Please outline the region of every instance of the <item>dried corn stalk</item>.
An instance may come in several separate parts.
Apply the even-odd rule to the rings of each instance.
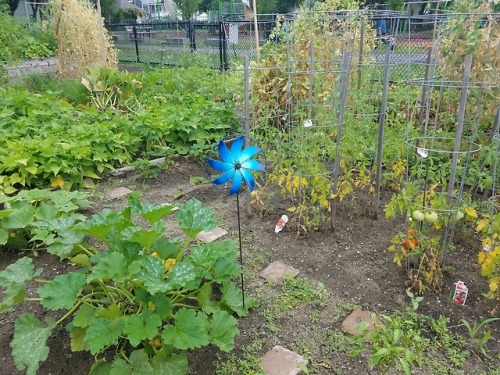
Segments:
[[[58,42],[58,73],[60,77],[67,78],[81,79],[84,75],[87,67],[102,66],[115,67],[117,64],[117,52],[107,31],[104,27],[103,20],[89,2],[85,0],[55,0],[54,3],[56,30],[56,34]]]

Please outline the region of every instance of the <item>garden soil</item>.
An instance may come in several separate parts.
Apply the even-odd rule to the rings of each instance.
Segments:
[[[378,370],[368,368],[369,356],[365,354],[354,358],[342,353],[336,353],[325,347],[325,332],[341,330],[341,323],[355,306],[380,314],[403,309],[410,303],[405,291],[406,271],[394,264],[387,249],[394,234],[405,227],[402,219],[384,220],[383,207],[391,193],[387,191],[379,207],[378,219],[374,218],[374,207],[370,199],[360,198],[355,200],[353,205],[339,207],[333,230],[328,229],[299,236],[291,220],[280,233],[275,233],[275,226],[280,216],[286,212],[286,202],[277,202],[274,213],[261,216],[254,211],[252,216],[247,215],[245,199],[241,200],[241,225],[244,260],[245,294],[261,299],[270,298],[279,291],[279,286],[265,282],[258,274],[273,261],[280,261],[299,270],[298,278],[304,278],[313,284],[322,283],[329,294],[323,307],[312,316],[310,309],[299,306],[275,323],[280,330],[268,330],[266,323],[265,301],[238,322],[240,331],[233,354],[240,358],[244,348],[252,342],[262,343],[256,354],[260,356],[277,345],[296,351],[307,358],[317,374],[378,374]],[[153,203],[181,203],[194,197],[214,210],[220,227],[228,231],[228,238],[238,239],[236,198],[223,195],[216,189],[202,180],[205,175],[204,166],[186,159],[177,159],[175,165],[163,171],[155,179],[145,179],[138,173],[106,178],[93,192],[94,204],[88,214],[97,213],[103,208],[122,209],[126,203],[126,198],[114,199],[107,198],[106,193],[114,188],[125,187],[139,192],[141,200]],[[480,242],[471,229],[468,235],[458,239],[456,249],[447,259],[441,292],[425,294],[419,310],[436,318],[442,315],[449,317],[453,331],[467,336],[467,331],[459,322],[463,317],[471,322],[491,317],[493,305],[485,301],[482,295],[487,289],[486,280],[482,277],[476,260]],[[69,335],[62,326],[48,341],[50,349],[49,357],[40,367],[38,375],[73,375],[88,374],[94,358],[87,353],[71,352]],[[15,318],[24,313],[33,313],[42,319],[51,314],[34,304],[27,303],[16,306],[14,312],[0,315],[0,375],[22,374],[14,365],[9,344],[13,337]],[[189,352],[190,374],[205,375],[217,374],[216,364],[230,357],[213,346]],[[34,258],[36,266],[44,269],[43,277],[51,277],[66,272],[71,266],[40,250]],[[469,287],[469,298],[464,306],[456,306],[451,301],[454,285],[460,279]],[[477,374],[488,369],[480,357],[472,354],[463,369],[465,374]],[[493,338],[489,343],[490,353],[500,353],[500,324],[491,325]],[[3,251],[0,255],[0,271],[21,256],[32,254]],[[413,374],[434,374],[431,368],[416,368]],[[36,296],[35,289],[27,291],[29,295]]]

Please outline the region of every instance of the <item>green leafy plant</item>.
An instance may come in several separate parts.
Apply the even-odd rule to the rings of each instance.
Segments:
[[[407,290],[406,293],[407,295],[410,299],[411,304],[414,311],[417,311],[420,303],[421,303],[424,297],[420,296],[415,296],[411,291]]]
[[[115,68],[111,68],[103,67],[97,68],[89,67],[86,76],[82,78],[81,82],[84,87],[88,90],[92,104],[100,110],[104,110],[109,107],[115,109],[123,110],[129,112],[139,109],[141,105],[140,102],[143,87],[142,82],[138,80],[128,73],[120,72]]]
[[[350,355],[356,356],[365,350],[363,344],[366,340],[371,344],[370,367],[378,367],[382,373],[386,373],[390,368],[401,367],[406,374],[410,375],[412,366],[416,364],[421,366],[423,362],[423,352],[429,340],[423,336],[422,329],[422,322],[419,316],[414,309],[416,300],[409,295],[412,303],[412,308],[406,308],[403,313],[397,312],[389,316],[383,314],[384,323],[381,324],[376,314],[372,314],[372,319],[374,323],[374,330],[368,330],[366,322],[360,324],[359,328],[364,331],[358,336],[353,339],[355,346]]]
[[[479,322],[475,322],[471,325],[467,320],[461,319],[460,321],[467,329],[469,335],[470,341],[474,348],[479,349],[486,357],[488,356],[487,349],[487,342],[492,338],[491,333],[491,329],[488,329],[481,334],[479,333],[484,326],[496,321],[500,320],[500,318],[488,318]]]
[[[0,206],[4,208],[0,209],[0,245],[10,249],[30,249],[35,250],[46,247],[49,253],[64,257],[72,251],[74,246],[83,240],[83,235],[70,230],[64,229],[68,226],[84,220],[85,216],[74,211],[88,207],[91,203],[87,200],[88,194],[81,192],[54,191],[48,190],[33,189],[31,190],[23,190],[13,196],[0,196]]]
[[[12,16],[0,12],[0,22],[3,26],[0,32],[0,62],[13,63],[23,59],[40,58],[54,56],[56,50],[55,35],[53,29],[50,24],[45,22],[40,25],[28,26],[24,25]]]
[[[29,374],[35,373],[41,361],[47,359],[48,349],[45,342],[55,327],[65,324],[70,334],[72,351],[89,351],[97,359],[89,373],[158,373],[183,374],[187,373],[187,356],[185,351],[212,344],[224,351],[230,351],[234,344],[234,337],[239,333],[234,315],[245,316],[250,308],[257,305],[256,299],[246,298],[243,306],[241,292],[232,281],[242,271],[236,262],[235,241],[225,241],[203,245],[192,245],[196,235],[215,226],[213,213],[193,199],[180,206],[175,215],[176,221],[185,234],[184,238],[165,238],[165,218],[177,211],[171,205],[157,206],[141,202],[134,193],[129,199],[127,207],[120,212],[105,210],[71,229],[93,237],[98,244],[108,249],[102,252],[93,246],[82,244],[79,253],[71,256],[69,260],[80,268],[49,280],[39,278],[43,270],[34,268],[32,259],[25,257],[12,264],[0,273],[0,282],[3,290],[2,311],[24,301],[39,302],[46,310],[64,312],[57,320],[51,318],[41,321],[32,314],[22,314],[16,322],[12,347],[14,360],[19,370],[27,369]],[[31,282],[43,284],[38,289],[38,297],[26,298],[25,287]],[[106,351],[114,347],[115,356],[112,362],[106,362]],[[148,223],[146,227],[134,222],[134,216]]]
[[[161,72],[151,71],[138,75],[108,69],[96,70],[91,89],[98,87],[104,98],[109,94],[115,107],[105,105],[106,99],[102,99],[100,110],[94,105],[87,105],[91,100],[90,96],[82,102],[82,92],[86,88],[77,82],[62,81],[60,86],[55,83],[43,83],[47,90],[42,92],[37,85],[35,94],[20,86],[0,88],[0,128],[6,135],[0,139],[0,194],[11,195],[21,188],[41,187],[53,184],[68,190],[77,186],[92,187],[104,172],[129,163],[133,160],[177,154],[199,157],[206,155],[206,150],[239,123],[231,102],[234,82],[221,77],[217,90],[211,88],[215,73],[207,70],[194,68],[190,71],[181,69],[173,73],[167,70]],[[224,103],[218,100],[217,95],[225,97]]]
[[[397,366],[401,366],[405,373],[410,375],[413,364],[421,364],[422,360],[421,354],[423,349],[424,339],[419,331],[405,324],[405,321],[399,317],[383,316],[385,324],[376,324],[374,331],[365,331],[372,348],[372,353],[370,357],[370,368],[378,367],[382,373],[386,373],[389,369]],[[362,334],[354,339],[357,346],[351,353],[351,355],[357,355],[364,350],[362,345],[366,336]],[[372,318],[375,323],[377,320],[375,313]]]

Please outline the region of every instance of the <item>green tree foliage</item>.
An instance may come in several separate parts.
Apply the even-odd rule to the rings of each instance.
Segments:
[[[195,13],[197,10],[201,0],[174,0],[174,2],[181,13],[183,19],[186,20],[190,19]]]
[[[101,14],[105,19],[109,19],[113,12],[113,5],[115,4],[116,0],[100,0]],[[97,0],[91,0],[91,1],[95,6]]]
[[[276,13],[277,11],[277,0],[258,0],[256,6],[257,4],[257,10],[258,14],[269,14]]]
[[[294,8],[298,6],[301,1],[302,0],[278,0],[277,3],[277,12],[280,13],[287,13],[294,10]]]
[[[3,6],[5,6],[7,7],[7,11],[12,17],[14,14],[14,13],[18,7],[20,0],[0,0],[0,11]]]
[[[198,10],[201,12],[206,12],[212,10],[218,10],[218,0],[201,0],[198,6]]]

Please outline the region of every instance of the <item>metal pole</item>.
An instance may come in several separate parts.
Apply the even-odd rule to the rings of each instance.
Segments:
[[[101,62],[103,66],[107,66],[107,57],[105,41],[103,28],[104,28],[103,22],[102,19],[102,14],[101,9],[100,0],[97,0],[96,2],[98,17],[99,15],[99,26],[98,24],[99,29],[101,46],[100,50],[101,54]]]
[[[228,66],[227,49],[227,38],[225,30],[225,25],[223,25],[222,34],[222,48],[224,64],[224,70],[228,70]]]
[[[139,51],[138,44],[137,29],[135,25],[133,27],[133,31],[135,47],[136,51],[137,63],[140,63]]]
[[[492,130],[490,136],[488,140],[488,144],[490,144],[495,136],[496,135],[500,133],[500,105],[499,108],[497,110],[494,120]]]
[[[447,192],[448,192],[448,205],[451,201],[451,198],[455,181],[456,170],[462,137],[467,98],[468,88],[469,79],[472,61],[472,55],[467,55],[465,65],[463,80],[461,90],[461,96],[458,115],[456,132],[455,136],[454,149],[452,160],[450,175]]]
[[[256,56],[257,60],[260,60],[260,52],[259,37],[258,24],[257,15],[257,11],[256,0],[253,0],[254,21],[255,35],[255,40]]]
[[[247,54],[244,57],[244,117],[245,147],[249,146],[250,136],[249,125],[250,127],[249,120],[249,62],[249,58]],[[251,199],[250,195],[247,196],[245,203],[246,212],[248,217],[252,217],[252,212],[250,203]]]
[[[348,81],[352,52],[344,52],[341,67],[342,72],[340,86],[339,109],[339,114],[337,128],[336,151],[333,171],[332,190],[333,195],[337,195],[337,187],[340,170],[340,144],[342,136],[343,119],[345,106],[347,98]],[[332,206],[331,213],[331,228],[334,229],[337,199],[333,198],[331,205]]]
[[[418,122],[418,128],[421,128],[423,119],[424,109],[425,107],[427,110],[427,92],[429,84],[430,69],[432,58],[432,46],[428,50],[426,63],[424,80],[421,93],[420,110]],[[425,135],[427,132],[427,121],[425,127]]]
[[[375,198],[375,218],[378,219],[379,204],[380,194],[380,190],[382,171],[382,159],[384,132],[384,128],[387,105],[388,87],[389,85],[390,69],[391,52],[392,53],[390,42],[386,49],[385,59],[384,78],[384,84],[381,102],[381,107],[379,115],[379,123],[377,149],[377,168],[376,175]]]
[[[364,17],[365,16],[361,15],[360,37],[360,43],[358,61],[358,81],[357,86],[358,90],[360,89],[361,81],[361,71],[363,62],[363,58],[364,30],[365,26],[364,21]]]
[[[308,119],[312,121],[312,101],[314,82],[314,42],[311,38],[310,43],[310,55],[309,76],[309,83],[308,102]]]

